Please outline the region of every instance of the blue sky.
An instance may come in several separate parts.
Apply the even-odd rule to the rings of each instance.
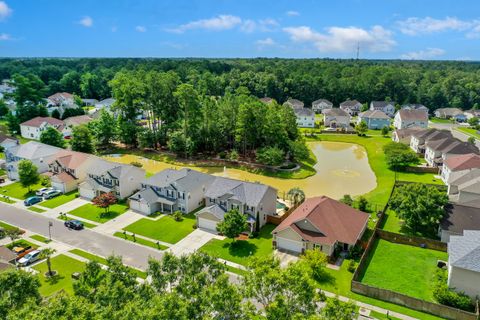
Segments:
[[[354,0],[337,1],[311,0],[256,0],[156,0],[0,0],[0,56],[5,57],[187,57],[231,57],[354,58],[359,44],[361,58],[480,60],[480,4],[472,0],[381,0],[370,1]]]

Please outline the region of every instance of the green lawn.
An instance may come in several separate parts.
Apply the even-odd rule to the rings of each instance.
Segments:
[[[5,246],[9,249],[11,249],[14,247],[29,247],[29,246],[35,249],[39,247],[31,242],[24,239],[20,239],[13,242]]]
[[[455,123],[450,119],[448,119],[438,118],[433,117],[429,119],[430,122],[435,123]]]
[[[40,242],[47,243],[51,242],[52,241],[40,235],[33,235],[31,236],[30,237],[30,238]]]
[[[261,230],[258,238],[245,240],[239,240],[232,244],[232,240],[227,238],[222,240],[213,239],[200,248],[200,250],[218,258],[226,260],[243,265],[247,265],[250,257],[257,256],[257,257],[270,255],[273,251],[272,244],[272,231],[275,227],[275,225],[267,224]]]
[[[0,222],[0,227],[4,228],[5,229],[17,229],[17,227],[10,225],[1,221]]]
[[[70,192],[45,201],[40,204],[44,207],[50,208],[54,208],[64,204],[73,200],[76,198],[77,191],[76,190]]]
[[[194,214],[183,215],[183,221],[175,221],[172,216],[168,215],[154,221],[150,219],[143,218],[124,228],[126,231],[164,242],[174,244],[181,240],[189,234],[194,231],[193,226],[197,223]]]
[[[16,182],[14,183],[0,188],[0,195],[8,196],[14,198],[18,199],[22,199],[22,200],[35,195],[35,191],[43,187],[41,184],[37,184],[30,187],[30,191],[29,193],[28,188],[23,187],[20,183],[21,182]]]
[[[105,209],[94,206],[93,204],[88,203],[84,205],[73,210],[68,213],[75,216],[89,220],[100,223],[104,223],[122,214],[128,210],[128,206],[124,204],[120,204],[118,203],[110,206],[108,213],[105,213]]]
[[[361,282],[370,285],[390,290],[428,301],[434,302],[432,291],[432,282],[436,268],[437,260],[441,260],[448,261],[448,253],[413,246],[398,244],[380,239],[374,243],[374,248],[368,262],[368,266],[361,278]]]
[[[12,204],[16,202],[14,201],[9,198],[4,196],[0,196],[0,201],[10,204]]]
[[[69,251],[70,252],[74,254],[87,259],[91,261],[95,261],[101,264],[106,265],[107,265],[107,260],[104,258],[87,252],[79,249],[74,249]],[[145,280],[147,276],[146,272],[144,272],[135,268],[127,267],[131,270],[139,277]]]
[[[113,234],[115,235],[113,236],[120,238],[137,243],[143,245],[151,247],[160,250],[164,250],[168,248],[168,247],[158,244],[154,242],[137,237],[134,239],[132,235],[128,234],[126,235],[122,232],[117,232]]]
[[[370,317],[372,317],[379,320],[399,320],[401,319],[392,316],[388,316],[385,314],[377,312],[372,310],[370,313]]]
[[[460,131],[467,134],[468,135],[475,137],[475,138],[480,140],[480,134],[477,132],[480,131],[472,128],[461,127],[457,127],[456,130]]]
[[[38,213],[42,213],[46,211],[46,210],[43,209],[38,207],[32,206],[30,206],[29,208],[28,206],[28,210],[33,211]]]
[[[323,134],[317,137],[317,140],[326,141],[354,143],[363,146],[367,151],[369,163],[377,178],[377,188],[364,195],[371,203],[381,207],[385,206],[388,201],[389,196],[393,187],[395,178],[395,173],[387,167],[383,150],[383,146],[391,141],[390,137],[374,136],[360,137],[356,135],[344,134]],[[440,179],[434,179],[434,174],[430,173],[397,173],[397,180],[439,184],[443,184]]]
[[[96,225],[86,222],[82,220],[80,220],[75,218],[67,217],[66,221],[67,220],[76,220],[81,221],[84,225],[84,227],[88,228],[92,228],[96,227]],[[63,220],[65,221],[64,217],[62,216],[58,216],[57,219]]]
[[[58,271],[56,276],[47,279],[44,274],[48,271],[47,265],[45,261],[33,267],[33,269],[39,271],[39,278],[41,283],[40,292],[43,296],[49,296],[61,290],[63,290],[69,294],[73,294],[73,283],[72,274],[76,272],[83,272],[85,268],[85,263],[64,255],[59,255],[51,258],[51,264],[52,270]]]

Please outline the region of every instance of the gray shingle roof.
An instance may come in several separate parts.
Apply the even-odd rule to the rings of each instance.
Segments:
[[[297,108],[299,109],[294,109],[294,112],[296,116],[313,116],[315,115],[314,111],[308,108]]]
[[[355,100],[347,100],[345,101],[341,103],[340,102],[340,107],[353,107],[360,104],[361,106],[361,103],[359,101]]]
[[[363,118],[382,119],[390,119],[390,117],[380,110],[368,110],[358,115]]]
[[[448,246],[449,260],[449,264],[452,266],[465,269],[476,272],[480,272],[480,231],[474,230],[465,230],[462,236],[451,236]]]
[[[209,213],[216,217],[218,219],[222,221],[223,221],[226,211],[221,207],[217,204],[213,204],[213,205],[206,207],[199,211],[196,215],[199,215],[203,213]]]
[[[328,109],[324,111],[324,115],[329,116],[348,116],[348,113],[345,111],[339,108],[331,108],[333,109]]]
[[[442,230],[457,234],[462,234],[464,230],[480,230],[480,208],[472,206],[461,204],[451,203],[446,208],[446,214],[442,220],[440,226]]]
[[[425,110],[419,109],[402,109],[397,112],[402,120],[413,120],[424,121],[428,121],[428,114]]]
[[[324,103],[330,106],[330,107],[333,106],[333,103],[326,99],[320,99],[316,100],[312,102],[312,106],[315,106],[321,103]]]
[[[10,148],[9,147],[8,152],[17,157],[24,159],[29,159],[29,160],[48,157],[53,155],[65,149],[63,149],[38,142],[34,141],[30,141],[25,144],[21,144]]]
[[[215,178],[214,176],[196,171],[188,168],[184,168],[180,170],[168,169],[164,170],[152,176],[145,181],[144,184],[159,187],[165,187],[174,184],[182,189],[186,191],[190,191],[198,187],[207,186],[211,184]]]
[[[297,99],[289,99],[284,103],[294,108],[302,108],[304,107],[304,103],[301,101]]]
[[[374,108],[383,108],[388,105],[393,105],[394,107],[395,103],[396,102],[391,101],[387,102],[388,101],[372,101],[371,103]]]

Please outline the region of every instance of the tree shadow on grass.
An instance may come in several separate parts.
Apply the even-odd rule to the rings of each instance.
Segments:
[[[45,282],[49,284],[49,285],[53,285],[57,284],[57,283],[65,278],[65,276],[63,276],[57,273],[53,276],[47,277],[45,277]]]
[[[111,219],[115,218],[120,215],[120,212],[114,211],[111,211],[107,212],[103,212],[99,214],[99,218],[102,219]]]
[[[224,248],[228,248],[228,251],[231,256],[240,257],[247,257],[251,256],[255,254],[258,248],[256,245],[246,240],[238,240],[234,242],[228,242],[223,245]]]

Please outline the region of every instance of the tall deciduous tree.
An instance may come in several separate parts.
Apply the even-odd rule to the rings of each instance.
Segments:
[[[31,186],[36,184],[40,181],[40,177],[38,172],[38,168],[30,161],[25,159],[19,161],[18,165],[18,169],[19,179],[22,186],[28,188],[29,192],[31,190]]]
[[[115,138],[117,133],[117,129],[116,122],[112,115],[106,110],[101,110],[99,118],[90,122],[88,125],[92,130],[92,132],[96,145],[100,147],[108,147],[112,143]]]
[[[70,144],[73,151],[76,151],[88,153],[94,153],[94,148],[92,135],[89,128],[84,125],[80,125],[82,126],[77,126],[72,129],[72,135]]]
[[[36,106],[44,101],[44,98],[46,91],[45,85],[41,79],[37,76],[30,73],[24,76],[24,75],[17,74],[13,76],[13,84],[15,87],[15,91],[11,95],[17,106],[23,106],[28,104],[34,106]]]
[[[61,132],[60,132],[56,129],[54,127],[48,126],[40,135],[40,142],[53,146],[64,148],[65,146],[65,141],[63,136]]]
[[[396,170],[402,170],[411,165],[419,164],[419,159],[417,155],[414,151],[409,148],[411,147],[401,143],[391,142],[382,147],[385,155],[385,159],[389,168]]]

